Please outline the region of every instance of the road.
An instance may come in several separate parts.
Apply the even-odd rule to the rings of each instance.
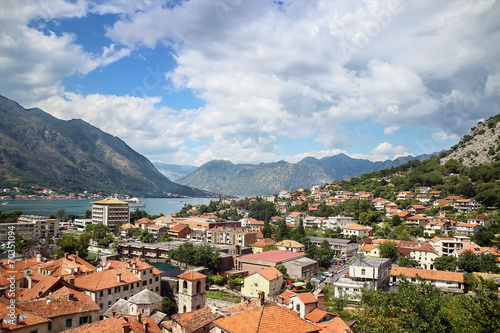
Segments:
[[[345,265],[346,266],[343,266],[334,265],[329,268],[329,270],[333,270],[337,273],[331,277],[326,277],[324,281],[316,285],[316,286],[312,293],[316,295],[320,293],[323,288],[326,284],[332,285],[336,281],[342,276],[349,271],[349,266]]]

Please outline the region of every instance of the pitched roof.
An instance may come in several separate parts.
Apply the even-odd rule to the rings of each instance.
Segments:
[[[185,225],[175,225],[170,228],[170,231],[179,232],[186,229],[189,229],[189,227]]]
[[[304,304],[316,303],[317,301],[316,297],[310,292],[306,292],[304,293],[297,293],[296,296],[300,298]]]
[[[63,257],[56,260],[49,261],[45,263],[42,263],[37,267],[42,270],[46,270],[51,272],[50,275],[55,276],[61,276],[73,274],[86,273],[92,272],[96,270],[96,267],[80,257],[73,254],[68,254],[67,258]]]
[[[448,281],[464,283],[465,282],[464,273],[433,270],[401,267],[393,266],[390,271],[391,276],[398,276],[402,274],[407,277],[416,277],[417,275],[426,280],[433,280]]]
[[[187,272],[186,272],[177,276],[179,278],[184,279],[190,281],[198,280],[207,278],[207,276],[198,272],[192,270]]]
[[[81,290],[80,288],[71,285],[63,279],[51,276],[47,276],[43,275],[39,281],[30,289],[26,289],[20,293],[19,298],[18,296],[18,301],[27,301],[39,297],[43,297],[56,290],[64,286],[65,286],[71,289],[77,290]]]
[[[318,326],[324,329],[320,332],[323,333],[350,333],[354,332],[350,328],[346,323],[346,322],[339,317],[334,317],[332,320],[324,323],[317,323],[317,327]]]
[[[161,329],[158,326],[154,321],[154,320],[148,317],[141,319],[140,323],[135,316],[121,316],[119,317],[109,318],[90,324],[79,327],[65,332],[70,333],[93,333],[97,332],[116,333],[122,333],[124,326],[128,325],[133,333],[146,333],[144,329],[144,323],[148,323],[148,333],[162,333]]]
[[[286,333],[300,333],[319,332],[320,328],[312,324],[289,312],[283,307],[267,304],[251,311],[216,320],[214,324],[222,329],[235,333],[271,333],[275,332]]]
[[[269,238],[264,238],[252,244],[249,245],[252,247],[264,247],[274,245],[276,242],[273,240]]]
[[[102,271],[91,274],[85,276],[77,277],[75,280],[75,285],[83,289],[93,291],[97,291],[101,290],[120,286],[140,281],[140,279],[127,269],[123,268],[117,268],[111,267]],[[117,274],[121,273],[120,282],[118,282]]]
[[[283,303],[288,305],[289,303],[289,299],[292,295],[293,296],[297,294],[289,290],[285,290],[284,292],[279,295],[282,297],[283,297]]]
[[[363,245],[360,249],[362,251],[368,252],[374,249],[374,248],[378,248],[378,245],[374,244],[367,244]]]
[[[294,247],[304,247],[304,245],[294,240],[282,240],[281,242],[277,243],[276,242],[276,246]]]
[[[303,318],[312,322],[317,323],[327,316],[334,316],[334,314],[315,308]]]
[[[14,323],[10,324],[3,324],[2,327],[1,332],[17,331],[17,330],[21,331],[24,327],[25,328],[49,322],[49,319],[40,316],[30,311],[21,309],[21,308],[16,306],[14,309],[15,315],[19,315],[23,314],[26,315],[26,320],[19,320],[18,325],[14,325]],[[7,308],[10,305],[9,300],[0,298],[0,317],[2,320],[8,317],[6,315],[11,313],[11,309]]]
[[[278,270],[276,268],[271,266],[260,270],[254,273],[259,274],[269,281],[271,281],[283,276],[283,274]]]
[[[153,292],[149,289],[145,289],[140,292],[136,294],[129,298],[129,302],[135,304],[153,304],[159,302],[161,302],[163,298],[158,294]]]
[[[413,251],[430,252],[435,254],[438,255],[437,251],[435,249],[431,244],[427,243],[423,243],[420,247],[415,248]]]
[[[344,227],[344,229],[353,230],[370,230],[370,228],[360,225],[356,223],[352,224],[348,226]]]
[[[176,314],[172,316],[172,320],[176,322],[181,326],[182,326],[187,333],[193,332],[212,323],[213,321],[222,317],[222,315],[218,313],[212,313],[211,308],[206,306],[204,308],[191,312],[180,314]]]
[[[128,204],[127,202],[113,199],[103,199],[105,200],[95,201],[94,204],[125,204],[129,205]]]
[[[43,298],[17,303],[19,307],[33,312],[43,317],[50,318],[67,315],[75,315],[82,313],[94,311],[98,311],[100,308],[89,296],[81,292],[76,291],[67,287],[63,287]]]

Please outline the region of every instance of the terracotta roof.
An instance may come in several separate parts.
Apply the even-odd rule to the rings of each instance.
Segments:
[[[67,287],[63,287],[43,298],[17,303],[19,307],[33,312],[43,317],[50,318],[67,315],[75,315],[86,312],[99,311],[99,306],[87,295],[81,292],[76,291]]]
[[[185,229],[189,229],[189,227],[184,225],[175,225],[170,228],[170,231],[175,231],[179,232]]]
[[[289,303],[289,299],[292,295],[293,296],[297,294],[289,290],[285,290],[284,292],[279,295],[282,297],[283,297],[283,303],[288,305]]]
[[[418,214],[414,216],[408,218],[408,220],[428,220],[428,218],[424,216]]]
[[[413,251],[430,252],[435,254],[438,255],[437,251],[435,249],[431,244],[427,243],[423,243],[420,247],[415,248]]]
[[[324,318],[328,316],[334,316],[334,314],[315,308],[303,318],[312,322],[317,323],[323,320],[323,318]]]
[[[26,315],[26,320],[19,320],[18,325],[10,324],[7,325],[5,324],[2,325],[1,332],[20,331],[29,327],[41,324],[48,323],[49,319],[40,316],[30,311],[22,309],[16,306],[14,309],[16,315],[20,315],[22,314]],[[8,308],[10,302],[8,299],[0,298],[0,317],[3,321],[3,319],[7,318],[7,314],[10,314],[11,309]],[[28,329],[24,331],[29,331]]]
[[[334,317],[331,321],[323,323],[317,323],[316,325],[322,328],[321,333],[350,333],[354,332],[350,328],[346,323],[346,322],[339,317]]]
[[[391,268],[391,276],[398,276],[402,274],[407,277],[411,277],[412,278],[417,276],[417,275],[426,280],[433,280],[448,281],[464,283],[465,281],[463,273],[455,272],[442,271],[421,269],[414,268],[398,267],[395,266]]]
[[[362,251],[368,252],[375,248],[378,248],[378,245],[374,244],[367,244],[363,245],[360,249]]]
[[[40,264],[38,267],[40,269],[50,271],[52,276],[63,276],[71,274],[89,273],[95,271],[97,268],[80,257],[73,254],[68,254],[67,259],[63,257],[59,259]],[[74,261],[76,257],[76,262]]]
[[[296,296],[297,296],[301,299],[304,304],[316,303],[317,301],[316,297],[310,292],[307,292],[303,293],[297,293]]]
[[[299,216],[303,214],[302,212],[292,212],[287,216],[290,217],[295,217]]]
[[[370,228],[360,225],[356,223],[352,224],[348,226],[344,227],[344,229],[353,230],[370,230]]]
[[[320,328],[292,314],[282,307],[274,305],[266,304],[266,305],[250,311],[221,319],[215,321],[214,324],[224,330],[234,333],[271,333],[275,332],[284,333],[300,333],[319,332]]]
[[[283,240],[280,242],[276,243],[276,246],[295,247],[304,247],[304,245],[296,241],[292,240]]]
[[[204,308],[191,312],[180,314],[176,314],[172,316],[172,320],[176,322],[183,327],[186,333],[190,333],[208,325],[214,321],[222,317],[222,315],[218,313],[212,313],[211,308],[209,307],[204,307]]]
[[[75,286],[79,287],[86,290],[95,291],[116,287],[133,283],[141,281],[140,279],[127,269],[123,268],[117,268],[111,267],[103,271],[98,272],[84,276],[78,277],[75,280]],[[120,282],[118,282],[117,274],[121,273]]]
[[[123,201],[111,199],[103,199],[105,200],[95,201],[94,204],[127,204],[128,206],[128,203]]]
[[[269,238],[264,238],[252,244],[249,245],[252,247],[263,247],[261,248],[268,246],[274,245],[276,242],[273,240]]]
[[[40,297],[44,297],[50,293],[64,286],[73,289],[80,291],[81,289],[75,286],[70,285],[69,283],[62,279],[56,277],[48,276],[44,276],[30,289],[26,289],[19,294],[18,301],[26,301]]]
[[[258,274],[259,274],[269,281],[271,281],[283,276],[283,274],[278,270],[274,267],[268,267],[255,272]]]
[[[190,281],[198,280],[207,278],[207,276],[198,272],[194,271],[191,270],[191,271],[186,272],[177,276],[179,278],[184,279]]]
[[[131,333],[146,333],[144,329],[144,323],[148,323],[148,333],[162,333],[161,329],[158,326],[151,318],[147,317],[144,318],[139,322],[135,316],[122,316],[114,318],[110,318],[90,324],[79,327],[65,332],[72,333],[93,333],[97,332],[114,333],[123,333],[123,325],[129,325]]]
[[[136,221],[135,222],[136,225],[146,224],[153,223],[149,218],[144,217]]]
[[[0,267],[0,286],[5,286],[10,285],[11,281],[7,278],[14,276],[15,282],[19,280],[24,279],[24,275],[22,271],[27,268],[32,268],[36,267],[36,265],[40,264],[34,257],[29,259],[23,260],[13,263],[9,262],[9,260],[5,260]]]

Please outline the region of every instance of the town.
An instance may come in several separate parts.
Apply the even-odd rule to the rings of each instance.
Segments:
[[[253,332],[272,324],[272,332],[355,332],[363,329],[363,322],[350,317],[349,310],[356,311],[372,292],[397,293],[400,288],[428,286],[449,297],[474,297],[478,292],[477,281],[491,281],[498,296],[500,252],[496,246],[499,235],[497,219],[483,211],[484,207],[474,199],[445,193],[428,186],[398,192],[394,201],[377,197],[371,191],[347,191],[350,180],[293,191],[281,190],[278,195],[241,199],[218,199],[207,205],[185,206],[181,211],[170,216],[150,216],[144,211],[130,209],[129,202],[114,198],[102,199],[92,203],[91,217],[64,221],[43,216],[20,215],[15,223],[0,223],[0,241],[6,249],[19,250],[14,258],[7,250],[1,267],[2,291],[2,330],[25,332],[95,332],[99,330],[123,332],[237,332],[242,322],[253,326]],[[174,275],[160,269],[162,264],[172,264]],[[12,243],[11,230],[15,230],[16,241]],[[15,309],[8,308],[14,299]]]

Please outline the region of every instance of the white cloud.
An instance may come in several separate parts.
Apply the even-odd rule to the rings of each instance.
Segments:
[[[392,126],[388,127],[384,128],[384,129],[383,133],[387,135],[391,135],[400,129],[400,126]]]
[[[387,142],[381,143],[375,148],[370,152],[365,154],[355,154],[349,155],[354,158],[358,158],[367,159],[373,161],[384,161],[390,159],[394,159],[398,157],[411,155],[406,150],[406,148],[400,145],[395,147],[391,144]]]

